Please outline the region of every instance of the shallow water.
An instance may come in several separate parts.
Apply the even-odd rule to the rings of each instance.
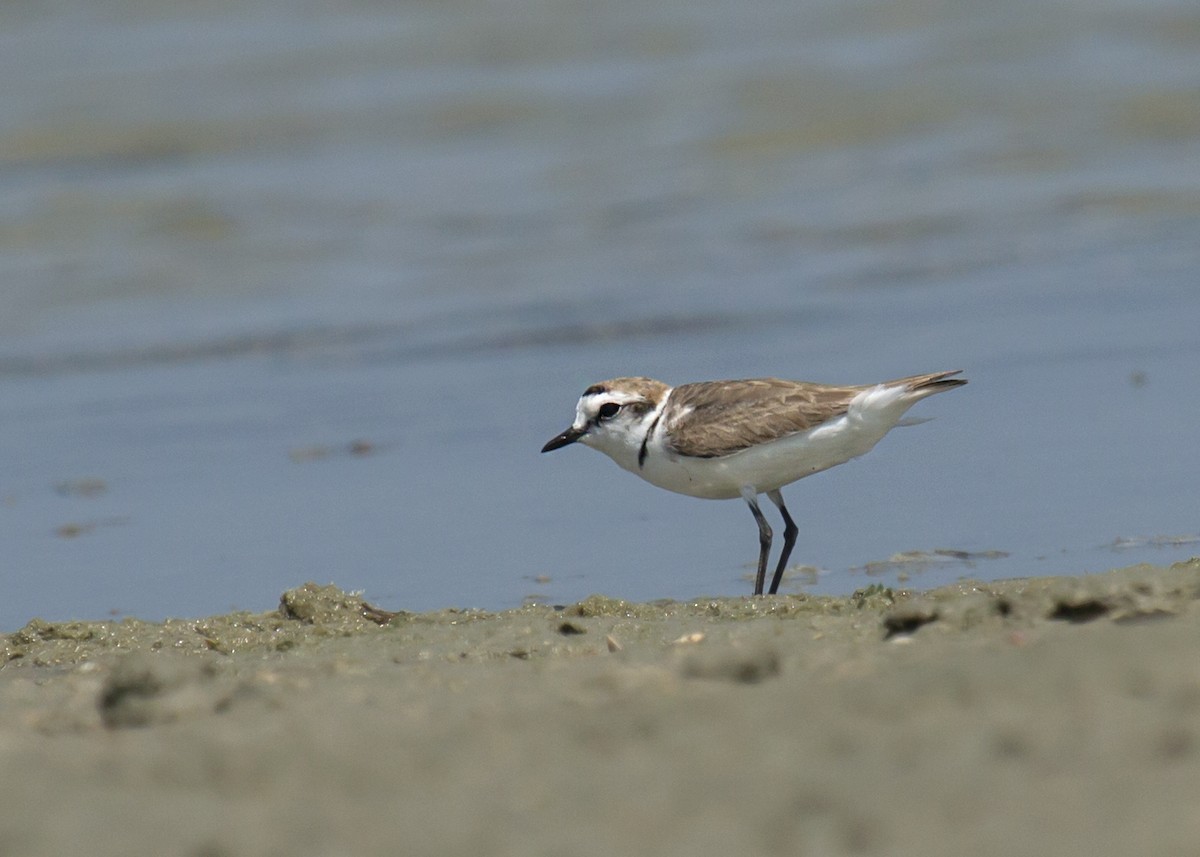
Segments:
[[[890,434],[870,456],[785,490],[802,531],[794,561],[821,569],[809,591],[845,592],[876,581],[930,587],[950,579],[1081,572],[1195,554],[1200,296],[1200,14],[1188,3],[960,5],[905,2],[767,4],[749,18],[736,3],[476,4],[321,6],[304,15],[270,2],[161,8],[113,1],[0,12],[0,344],[0,538],[5,546],[0,629],[44,618],[189,615],[270,607],[278,592],[311,578],[362,591],[386,608],[509,607],[532,595],[561,603],[597,591],[633,599],[747,592],[757,533],[742,504],[698,501],[651,489],[583,448],[540,457],[539,446],[569,422],[578,392],[601,377],[644,373],[672,381],[768,375],[853,383],[961,367],[972,384],[913,411],[934,421]],[[887,570],[874,565],[904,551],[980,554]]]

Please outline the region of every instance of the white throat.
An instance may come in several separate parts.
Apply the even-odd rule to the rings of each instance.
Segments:
[[[581,438],[580,442],[609,456],[622,468],[639,475],[648,451],[653,445],[651,434],[658,435],[661,430],[661,417],[668,404],[670,394],[669,390],[654,408],[642,414],[622,414],[614,419],[595,427]]]

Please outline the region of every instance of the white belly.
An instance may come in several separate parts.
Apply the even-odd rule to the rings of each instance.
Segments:
[[[898,388],[876,388],[862,393],[853,401],[847,414],[815,428],[717,458],[693,458],[674,454],[659,435],[651,438],[642,467],[628,468],[656,486],[678,493],[709,499],[727,499],[740,497],[747,486],[757,494],[775,489],[865,454],[894,426],[917,399],[900,395]]]

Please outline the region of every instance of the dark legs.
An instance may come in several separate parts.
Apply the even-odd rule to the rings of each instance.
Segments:
[[[767,563],[772,542],[772,531],[757,502],[757,496],[752,489],[745,489],[743,495],[759,527],[760,551],[754,593],[756,595],[763,595]],[[776,594],[799,531],[785,505],[781,493],[776,489],[767,492],[767,496],[781,512],[785,525],[782,553],[772,579],[769,594]]]
[[[760,509],[755,494],[744,494],[747,503],[758,524],[760,541],[760,549],[754,595],[762,595],[765,579],[766,568],[772,541],[772,531]]]
[[[767,492],[767,496],[778,508],[781,513],[785,523],[784,542],[780,558],[772,579],[769,594],[773,595],[777,593],[784,571],[798,535],[798,530],[785,505],[781,493],[778,489]]]

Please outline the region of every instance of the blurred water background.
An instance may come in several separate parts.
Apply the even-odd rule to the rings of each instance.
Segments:
[[[972,384],[916,408],[930,423],[891,433],[870,456],[785,489],[801,530],[790,591],[845,592],[876,582],[926,588],[954,579],[1078,573],[1141,561],[1168,562],[1197,553],[1200,401],[1200,8],[1191,0],[1069,0],[947,3],[936,0],[691,0],[342,2],[70,0],[0,6],[0,630],[45,619],[186,615],[272,607],[280,591],[308,580],[336,583],[390,609],[515,606],[528,596],[561,603],[595,592],[632,599],[748,593],[758,536],[746,507],[659,492],[583,447],[541,457],[539,446],[569,423],[583,387],[615,374],[649,374],[671,382],[768,375],[848,384],[961,367]]]

